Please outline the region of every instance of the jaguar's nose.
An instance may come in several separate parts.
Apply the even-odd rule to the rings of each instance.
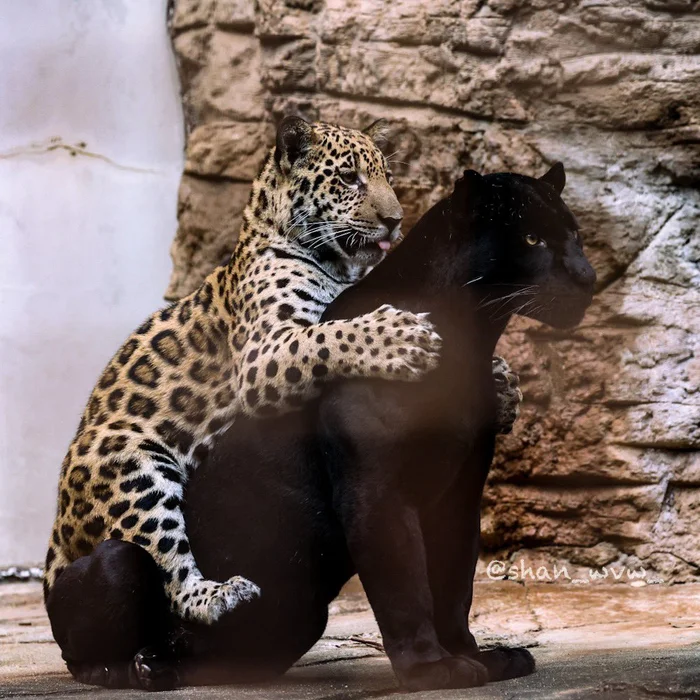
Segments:
[[[393,232],[400,224],[403,218],[388,217],[379,215],[379,221],[386,226],[389,233]]]

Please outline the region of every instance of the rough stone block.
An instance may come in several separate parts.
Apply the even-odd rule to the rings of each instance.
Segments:
[[[250,193],[250,185],[245,183],[234,183],[226,181],[210,181],[185,175],[180,186],[178,211],[179,227],[171,249],[174,271],[164,298],[169,300],[178,299],[195,290],[212,270],[229,258],[237,239],[241,221],[241,215]]]
[[[565,197],[579,220],[586,250],[598,273],[598,294],[580,329],[557,333],[526,319],[513,320],[499,348],[520,374],[526,403],[513,433],[500,439],[483,508],[486,546],[507,555],[519,550],[567,558],[579,564],[613,561],[647,566],[669,580],[700,579],[700,497],[700,224],[700,17],[692,0],[434,0],[177,0],[172,27],[190,133],[186,170],[180,194],[180,227],[173,246],[174,274],[168,293],[172,298],[190,291],[231,250],[251,180],[272,138],[274,123],[289,113],[360,128],[383,116],[391,125],[390,161],[405,214],[405,233],[432,204],[448,193],[465,168],[541,175],[552,162],[562,160],[568,169]]]
[[[225,177],[241,181],[251,181],[255,179],[274,140],[274,126],[266,122],[211,122],[195,128],[188,139],[185,172],[202,177]]]

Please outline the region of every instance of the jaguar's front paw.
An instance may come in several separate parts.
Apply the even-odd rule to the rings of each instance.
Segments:
[[[519,386],[519,376],[514,372],[503,358],[496,355],[493,359],[493,374],[497,395],[497,431],[502,434],[508,434],[512,431],[514,424],[518,417],[523,396]]]
[[[427,313],[416,313],[400,310],[385,304],[376,311],[379,317],[377,329],[378,351],[375,355],[375,365],[380,375],[383,369],[386,376],[407,381],[418,381],[427,373],[437,368],[439,364],[442,340],[429,319]]]

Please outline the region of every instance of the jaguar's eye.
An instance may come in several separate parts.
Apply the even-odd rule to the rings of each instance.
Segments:
[[[536,235],[529,233],[525,235],[525,240],[527,244],[531,246],[535,246],[539,244],[540,243],[540,239]]]
[[[353,186],[359,184],[359,176],[357,172],[353,170],[342,170],[338,172],[340,178],[343,183],[349,186]]]

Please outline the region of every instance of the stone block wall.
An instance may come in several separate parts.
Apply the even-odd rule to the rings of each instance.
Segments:
[[[525,396],[524,411],[514,434],[502,440],[485,498],[483,532],[487,557],[569,562],[583,567],[610,564],[647,567],[668,582],[700,578],[700,2],[692,0],[174,0],[168,19],[181,77],[187,132],[187,158],[179,198],[179,228],[172,249],[174,268],[167,298],[189,293],[232,250],[250,184],[274,136],[275,123],[287,112],[361,128],[380,116],[392,123],[396,188],[406,212],[405,232],[442,195],[466,167],[486,172],[510,170],[538,176],[556,159],[568,167],[567,201],[580,220],[586,249],[600,276],[594,305],[579,329],[562,334],[520,318],[512,324],[500,348],[521,374]]]

